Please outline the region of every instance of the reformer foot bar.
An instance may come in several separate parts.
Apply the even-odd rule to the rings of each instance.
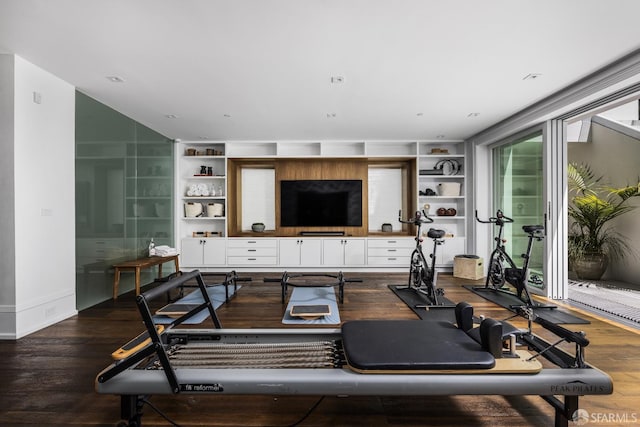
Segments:
[[[97,375],[95,388],[98,393],[121,395],[121,417],[131,427],[141,426],[143,399],[152,394],[308,395],[413,396],[447,395],[539,395],[555,409],[555,426],[566,426],[578,407],[578,396],[611,394],[613,387],[610,376],[584,362],[584,347],[590,343],[584,335],[555,325],[549,329],[560,338],[553,345],[532,333],[531,325],[549,326],[529,316],[529,329],[521,330],[493,319],[484,319],[478,328],[473,325],[473,308],[464,302],[456,305],[456,323],[416,320],[369,320],[345,322],[341,329],[222,329],[206,295],[206,286],[197,270],[185,274],[140,295],[137,304],[147,329],[148,344],[126,358],[118,360]],[[147,302],[195,277],[206,301],[201,306],[162,329],[155,328]],[[180,323],[200,310],[210,310],[214,326],[210,329],[177,329]],[[576,344],[576,352],[573,356],[556,346],[561,340]],[[551,361],[555,367],[543,367],[539,360],[542,356]]]
[[[251,277],[239,277],[236,271],[234,270],[225,273],[209,272],[200,273],[202,277],[212,277],[223,276],[224,278],[221,282],[213,283],[207,283],[206,287],[224,286],[225,294],[225,302],[229,302],[231,298],[236,295],[238,282],[245,281],[251,281]],[[179,291],[178,295],[174,300],[184,297],[184,289],[189,288],[198,287],[198,285],[188,284],[183,284],[179,286]],[[233,288],[233,293],[229,294],[229,288]],[[169,302],[173,302],[170,299]]]
[[[342,305],[344,301],[344,285],[348,282],[362,282],[362,279],[346,279],[342,271],[341,271],[334,275],[330,274],[314,273],[290,273],[285,271],[281,278],[264,278],[263,282],[279,282],[281,285],[281,302],[285,304],[289,286],[294,287],[331,287],[338,286],[338,291],[339,301]],[[304,278],[308,278],[311,277],[323,277],[337,279],[333,282],[316,282],[312,283],[302,282],[296,282],[295,279]]]

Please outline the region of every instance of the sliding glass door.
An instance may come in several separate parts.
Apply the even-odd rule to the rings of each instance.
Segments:
[[[506,247],[516,264],[521,268],[523,262],[522,255],[526,253],[528,237],[521,228],[526,225],[543,225],[544,221],[543,136],[541,131],[532,134],[493,148],[493,213],[499,209],[503,211],[505,215],[514,219],[514,223],[505,225],[504,236],[507,240]],[[530,261],[530,273],[529,286],[543,288],[544,243],[534,241]]]

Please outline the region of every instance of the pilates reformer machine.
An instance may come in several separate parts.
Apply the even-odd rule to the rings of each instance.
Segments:
[[[584,361],[584,348],[590,343],[582,332],[573,332],[527,313],[528,329],[519,330],[508,323],[486,318],[478,326],[474,323],[473,306],[461,302],[455,307],[456,323],[420,320],[358,320],[345,322],[340,329],[308,328],[246,329],[225,329],[221,327],[199,271],[195,270],[176,277],[138,296],[136,301],[147,330],[117,351],[118,359],[97,375],[95,386],[98,393],[120,395],[122,425],[137,427],[141,425],[144,401],[149,395],[168,394],[291,395],[344,396],[513,395],[538,395],[555,408],[555,426],[567,426],[578,407],[578,396],[610,394],[613,388],[611,377]],[[195,278],[205,300],[202,304],[163,327],[154,324],[149,302]],[[179,328],[180,324],[202,310],[208,310],[215,327],[206,329]],[[532,325],[539,325],[558,335],[558,341],[550,343],[532,333]],[[558,346],[562,342],[575,344],[575,354],[570,354]],[[541,358],[551,361],[552,367],[542,367]]]

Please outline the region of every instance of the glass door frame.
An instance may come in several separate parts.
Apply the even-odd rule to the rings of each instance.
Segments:
[[[550,189],[552,184],[549,179],[550,175],[550,155],[547,123],[542,123],[510,135],[492,143],[475,146],[474,159],[476,165],[485,165],[485,167],[476,166],[474,174],[473,204],[480,218],[492,215],[495,204],[495,195],[493,189],[495,188],[494,175],[493,153],[495,149],[527,138],[537,134],[542,134],[542,204],[545,208],[544,217],[544,224],[548,232],[550,227],[549,218],[549,201]],[[493,248],[493,230],[485,225],[476,223],[475,218],[470,218],[471,224],[469,224],[474,240],[471,246],[476,248],[476,253],[487,260]],[[542,272],[544,278],[544,284],[541,288],[531,287],[530,292],[552,298],[548,272],[550,265],[552,244],[547,237],[544,241]],[[521,266],[519,258],[516,258],[516,263]]]
[[[537,129],[532,132],[516,138],[512,137],[491,147],[493,171],[492,180],[492,194],[494,198],[491,212],[501,209],[507,216],[513,218],[515,222],[511,225],[505,225],[503,237],[507,240],[506,249],[518,267],[522,266],[524,260],[521,255],[527,251],[528,238],[522,230],[522,226],[529,225],[546,225],[546,212],[544,196],[544,133],[542,129]],[[545,285],[540,279],[544,278],[545,250],[544,241],[533,241],[530,263],[530,279],[537,278],[538,285],[530,283],[530,291],[543,290]],[[523,143],[535,143],[535,151],[528,153],[522,152]],[[508,155],[508,162],[510,167],[504,168],[505,154]],[[531,169],[529,165],[533,160],[536,164]]]

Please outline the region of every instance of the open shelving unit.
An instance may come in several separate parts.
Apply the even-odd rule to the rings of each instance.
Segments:
[[[438,255],[436,262],[437,267],[452,267],[454,256],[465,252],[467,229],[467,208],[465,166],[466,150],[462,141],[239,141],[230,142],[210,141],[183,141],[177,145],[176,159],[177,165],[176,192],[178,199],[175,216],[178,222],[176,241],[181,242],[182,264],[186,267],[223,267],[242,258],[241,266],[251,265],[255,261],[258,267],[273,266],[294,266],[316,268],[328,266],[326,259],[332,239],[325,237],[310,237],[298,238],[273,232],[259,233],[244,230],[238,235],[235,207],[240,194],[233,194],[232,200],[227,198],[228,189],[237,187],[234,165],[239,161],[253,163],[282,159],[286,161],[336,159],[370,162],[369,167],[382,163],[410,165],[408,205],[421,208],[426,204],[430,205],[429,213],[436,220],[432,227],[444,229],[448,237]],[[375,222],[361,240],[362,254],[349,266],[402,268],[407,264],[397,257],[391,259],[386,253],[398,253],[398,247],[407,252],[413,239],[409,230],[396,230],[392,233],[383,233],[377,229],[381,218],[375,217]],[[419,170],[432,169],[445,160],[453,160],[461,167],[454,173],[420,175]],[[315,246],[313,261],[293,262],[297,260],[309,259],[301,249],[301,242],[317,239],[321,247]],[[256,239],[263,239],[276,247],[252,250],[255,260],[243,256]],[[446,195],[438,194],[438,186],[454,184],[460,188],[456,194]],[[222,205],[223,215],[209,216],[207,207],[214,204]],[[187,204],[202,204],[201,215],[187,214]],[[437,208],[455,209],[455,216],[437,216]],[[208,194],[193,194],[198,185],[209,190]],[[429,186],[437,195],[428,196],[421,194]],[[211,253],[212,246],[216,247],[215,255]],[[226,217],[229,211],[234,218]],[[229,181],[229,172],[233,179]]]
[[[465,253],[467,229],[466,188],[465,170],[466,149],[464,142],[424,142],[418,144],[418,208],[424,209],[427,214],[434,219],[434,223],[425,228],[425,233],[429,227],[445,230],[446,236],[445,244],[439,250],[436,262],[441,266],[447,266],[452,265],[453,256]]]
[[[182,264],[186,266],[222,265],[226,263],[224,238],[227,232],[226,204],[227,198],[225,144],[218,142],[198,142],[177,143],[178,179],[176,185],[176,191],[179,199],[176,215],[179,221],[179,237],[175,240],[180,242],[181,248]]]

